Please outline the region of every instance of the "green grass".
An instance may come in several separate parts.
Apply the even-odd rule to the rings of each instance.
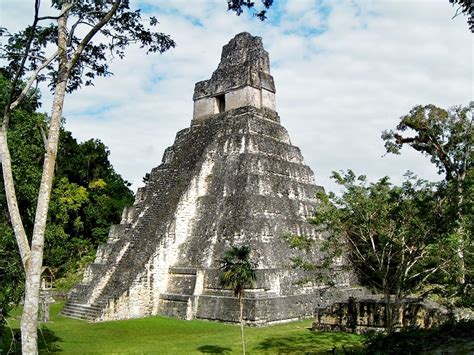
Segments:
[[[59,314],[63,304],[59,303],[51,306],[51,322],[41,325],[40,342],[40,353],[46,352],[114,354],[132,353],[139,354],[241,354],[240,328],[236,325],[205,321],[187,321],[158,317],[152,317],[122,321],[91,323],[64,317]],[[310,320],[258,328],[254,327],[245,327],[247,354],[308,354],[326,354],[334,348],[342,355],[344,352],[342,346],[346,349],[354,349],[361,346],[364,339],[361,335],[324,332],[312,332],[307,329],[311,326]],[[18,331],[19,325],[20,309],[11,313],[10,323],[14,332]],[[2,344],[3,348],[10,343],[11,337],[8,333]],[[20,343],[15,342],[18,349]]]

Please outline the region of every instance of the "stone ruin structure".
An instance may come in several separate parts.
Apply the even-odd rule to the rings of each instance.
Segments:
[[[312,330],[337,331],[360,333],[375,332],[381,332],[386,330],[386,301],[383,295],[370,295],[366,294],[361,297],[349,297],[349,299],[340,300],[327,307],[316,308],[315,313],[315,321],[312,326]],[[430,301],[423,301],[418,298],[404,298],[396,308],[392,305],[395,316],[393,320],[396,328],[411,327],[415,327],[423,329],[428,329],[440,325],[449,320],[450,317],[454,317],[458,314],[450,314],[447,308],[437,303]]]
[[[253,288],[246,290],[244,319],[250,324],[266,324],[312,316],[316,305],[321,303],[319,291],[324,285],[295,286],[301,272],[291,268],[290,256],[294,253],[282,238],[285,233],[303,234],[321,241],[324,233],[308,223],[307,219],[317,207],[316,192],[321,188],[314,184],[313,171],[305,165],[299,148],[292,145],[276,111],[274,80],[270,73],[269,57],[262,44],[261,38],[242,32],[224,46],[220,63],[210,79],[196,83],[194,95],[194,111],[191,125],[177,133],[174,144],[165,150],[162,163],[151,171],[146,186],[138,190],[134,204],[124,210],[121,224],[112,226],[107,242],[99,247],[95,261],[86,271],[82,282],[74,287],[62,313],[67,316],[98,321],[159,315],[188,319],[194,318],[238,322],[238,302],[231,290],[223,289],[219,283],[219,259],[232,245],[247,245],[251,247],[253,260],[258,263],[257,282]],[[349,277],[342,272],[335,274],[334,282],[341,288],[349,288]],[[311,258],[315,261],[322,256],[316,250]]]

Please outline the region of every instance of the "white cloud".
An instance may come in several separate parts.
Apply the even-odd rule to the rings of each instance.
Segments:
[[[78,139],[99,138],[111,149],[111,159],[117,171],[137,187],[143,175],[159,164],[164,149],[172,143],[177,131],[188,126],[192,117],[192,95],[195,82],[209,78],[219,62],[221,49],[235,34],[245,30],[261,37],[273,63],[272,71],[277,87],[277,109],[293,143],[300,147],[307,163],[315,171],[317,183],[331,190],[337,188],[329,179],[330,171],[350,168],[373,179],[389,174],[398,182],[408,168],[424,178],[437,179],[436,170],[426,158],[415,152],[404,150],[401,156],[385,156],[380,134],[382,130],[395,127],[400,116],[406,114],[414,105],[431,103],[444,107],[468,103],[472,98],[472,45],[465,18],[451,19],[453,10],[446,0],[390,1],[290,1],[269,11],[270,20],[264,23],[245,14],[239,17],[227,12],[225,1],[141,1],[164,11],[155,14],[160,23],[157,30],[170,34],[178,46],[162,55],[146,55],[138,49],[129,50],[124,61],[114,60],[110,69],[116,74],[110,78],[97,80],[95,86],[82,89],[67,98],[64,114],[67,118],[67,126]],[[17,30],[30,22],[30,1],[3,0],[1,24]],[[44,91],[44,110],[49,109],[51,100]]]

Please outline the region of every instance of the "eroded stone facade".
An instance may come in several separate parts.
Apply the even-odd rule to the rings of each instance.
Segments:
[[[195,84],[193,123],[197,124],[215,114],[246,106],[251,106],[257,108],[265,108],[276,111],[275,98],[275,87],[273,78],[270,74],[270,63],[268,54],[263,48],[261,38],[252,36],[247,33],[241,33],[223,47],[221,61],[217,69],[209,80],[199,82]]]
[[[317,206],[316,193],[321,187],[314,185],[313,172],[304,163],[300,150],[293,145],[275,110],[275,87],[270,72],[268,53],[264,50],[260,38],[242,32],[223,47],[221,63],[210,79],[196,84],[194,99],[194,116],[190,127],[178,132],[173,146],[166,149],[161,165],[152,170],[147,184],[137,192],[135,203],[124,211],[121,224],[111,228],[108,242],[98,248],[96,260],[85,273],[83,282],[73,289],[62,314],[96,321],[140,317],[157,314],[186,319],[199,318],[238,322],[238,303],[231,290],[224,290],[219,284],[218,260],[231,245],[245,245],[251,246],[253,260],[258,263],[257,280],[255,287],[246,291],[245,318],[249,323],[264,324],[311,316],[320,299],[320,291],[326,285],[314,285],[302,288],[293,284],[302,275],[290,267],[291,249],[281,238],[284,233],[304,234],[313,238],[317,243],[323,239],[323,232],[306,222]],[[350,288],[348,275],[335,272],[334,283],[341,288]],[[316,261],[322,256],[315,250],[312,259]]]

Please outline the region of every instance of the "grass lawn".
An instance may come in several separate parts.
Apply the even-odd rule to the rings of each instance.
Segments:
[[[51,321],[41,326],[40,341],[40,352],[86,353],[111,354],[127,353],[150,354],[241,354],[240,328],[236,325],[197,320],[187,321],[158,317],[152,317],[131,320],[96,323],[90,323],[61,316],[59,313],[64,303],[59,303],[51,305]],[[251,327],[245,328],[247,354],[276,354],[280,353],[323,354],[335,348],[340,354],[344,353],[342,346],[349,350],[360,347],[364,338],[360,335],[324,332],[312,332],[308,330],[312,321],[307,320],[259,328]],[[18,330],[21,310],[13,311],[9,320],[14,332]],[[8,333],[0,346],[7,351],[11,338]],[[19,343],[15,341],[18,354]]]

